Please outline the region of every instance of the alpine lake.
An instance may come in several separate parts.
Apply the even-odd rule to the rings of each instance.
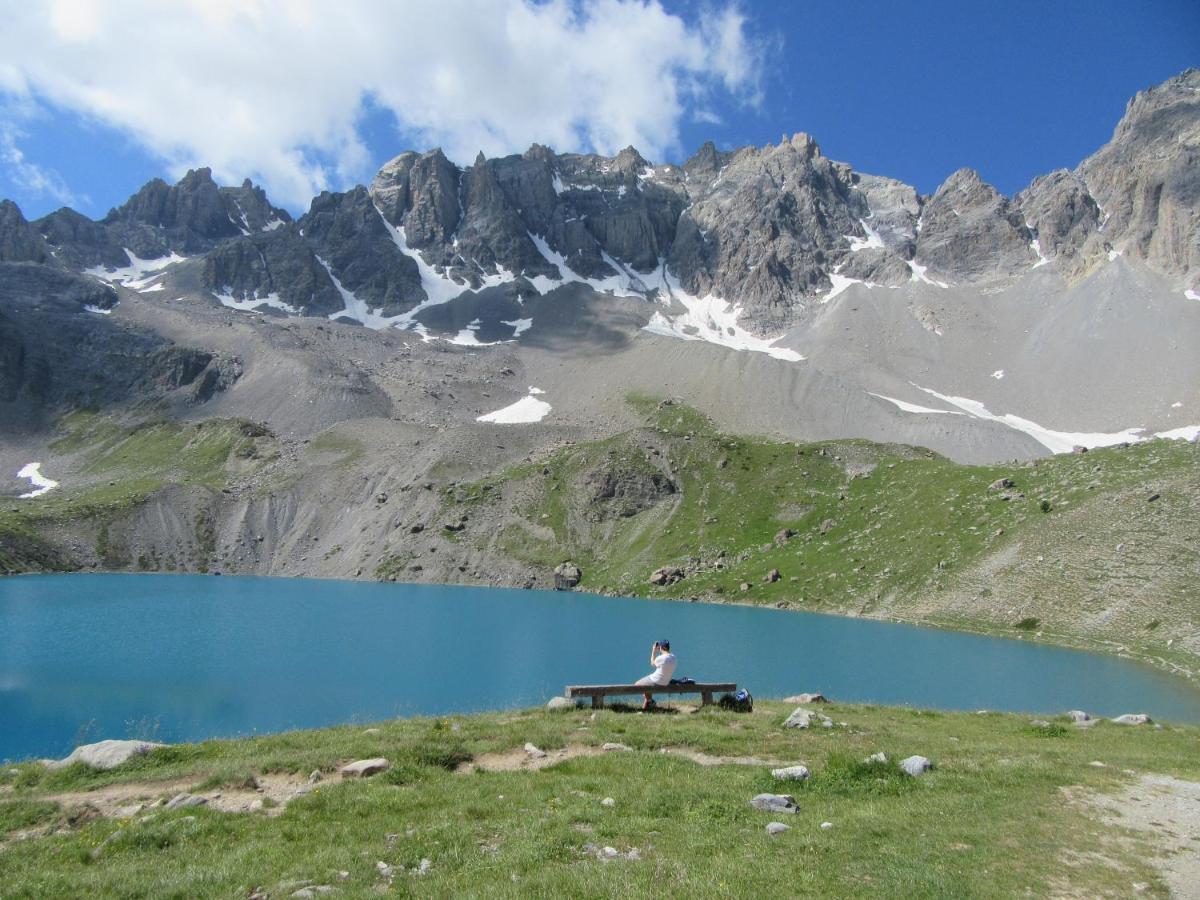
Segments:
[[[647,673],[650,645],[668,638],[680,661],[676,675],[703,681],[734,681],[762,698],[817,691],[840,701],[966,710],[983,709],[1055,714],[1074,708],[1109,716],[1132,712],[1184,723],[1200,723],[1200,690],[1183,679],[1127,659],[1033,643],[869,620],[760,608],[507,589],[251,577],[71,574],[0,578],[0,759],[62,756],[78,744],[109,738],[191,741],[406,716],[447,714],[541,705],[571,684],[628,683]]]

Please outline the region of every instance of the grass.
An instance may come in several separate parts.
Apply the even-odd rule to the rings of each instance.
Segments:
[[[17,572],[29,570],[71,570],[79,566],[55,538],[58,531],[83,524],[92,535],[98,556],[108,568],[160,568],[161,560],[133,559],[121,542],[114,525],[166,485],[202,487],[214,491],[225,487],[231,478],[252,472],[273,449],[273,438],[262,427],[241,419],[211,419],[193,423],[154,418],[128,426],[86,410],[68,414],[58,423],[59,436],[51,446],[57,453],[72,454],[74,472],[69,482],[33,502],[16,502],[0,506],[0,569]],[[207,523],[197,522],[197,541],[204,546]]]
[[[485,897],[659,895],[667,884],[673,896],[1006,897],[1028,892],[1039,897],[1065,888],[1082,896],[1127,895],[1135,882],[1149,883],[1148,896],[1166,896],[1139,843],[1064,799],[1063,788],[1113,792],[1130,780],[1124,769],[1200,779],[1196,728],[1123,728],[1104,722],[1083,731],[1056,719],[1053,740],[1033,731],[1025,716],[835,705],[822,708],[845,727],[798,732],[779,728],[790,707],[762,701],[750,716],[709,709],[693,715],[526,711],[383,722],[370,734],[361,725],[165,748],[105,774],[78,768],[50,772],[26,763],[0,778],[0,863],[5,897],[145,896],[166,897],[246,896],[255,887],[286,897],[299,881],[338,885],[344,897],[371,896],[382,883],[376,862],[414,870],[424,858],[432,863],[426,876],[398,873],[391,890],[400,895]],[[48,796],[120,783],[188,779],[207,791],[275,772],[331,771],[344,760],[382,755],[394,764],[387,774],[347,783],[330,777],[275,817],[202,808],[157,813],[148,821],[90,820],[55,808]],[[527,740],[545,749],[619,741],[635,750],[574,758],[540,771],[456,773],[460,761],[522,747]],[[660,750],[665,747],[807,764],[812,779],[781,789],[763,765],[702,766]],[[801,810],[794,816],[759,813],[747,801],[762,791],[793,793]],[[932,758],[936,769],[918,779],[903,774],[893,761],[915,752]],[[600,862],[589,845],[637,851],[642,859]],[[36,836],[4,845],[3,834],[33,828]],[[769,838],[765,824],[784,819],[792,830]],[[862,762],[882,749],[889,763]]]
[[[470,538],[480,549],[546,568],[570,558],[583,568],[582,589],[634,595],[724,600],[909,620],[1070,643],[1095,641],[1191,670],[1200,654],[1192,625],[1200,614],[1200,595],[1192,588],[1200,573],[1200,445],[1178,441],[1158,441],[1008,465],[965,466],[921,448],[849,440],[799,444],[722,434],[694,409],[635,396],[629,401],[645,416],[646,427],[600,441],[567,446],[544,459],[444,491],[442,516],[487,509],[506,522],[502,528],[481,530]],[[614,509],[595,495],[598,473],[643,486],[650,471],[667,476],[675,489],[632,511]],[[685,567],[688,577],[670,586],[654,587],[649,575],[664,564]],[[380,577],[402,570],[402,560],[383,560]],[[990,487],[1002,477],[1016,482],[1012,489]]]

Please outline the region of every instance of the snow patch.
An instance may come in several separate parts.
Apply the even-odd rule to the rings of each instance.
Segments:
[[[713,343],[730,349],[764,353],[781,360],[793,362],[801,361],[805,358],[792,349],[774,346],[775,341],[757,337],[736,324],[742,309],[710,294],[700,299],[682,290],[679,284],[669,273],[664,260],[659,269],[660,280],[666,290],[662,292],[685,308],[684,314],[672,317],[656,311],[644,330],[655,334],[687,340]]]
[[[285,225],[284,219],[274,218],[262,226],[261,231],[266,232],[272,231]]]
[[[980,402],[965,398],[945,395],[931,389],[913,385],[919,389],[961,410],[971,417],[999,423],[1027,434],[1055,453],[1070,453],[1076,445],[1091,448],[1109,446],[1124,443],[1134,443],[1149,439],[1144,433],[1144,428],[1136,427],[1113,433],[1081,433],[1057,431],[1012,414],[998,415],[991,412]],[[1200,426],[1187,426],[1177,429],[1153,434],[1152,437],[1190,440],[1200,431]]]
[[[1115,261],[1119,257],[1123,255],[1123,251],[1121,250],[1110,249],[1107,254],[1107,257],[1110,262]]]
[[[255,297],[245,300],[239,300],[232,296],[232,289],[226,286],[223,293],[213,294],[223,306],[241,311],[258,312],[260,307],[264,306],[276,308],[291,314],[299,314],[299,310],[292,306],[280,300],[277,292],[270,293],[263,297]]]
[[[821,303],[827,303],[854,284],[861,284],[870,289],[879,286],[872,282],[868,282],[846,276],[842,276],[835,270],[828,274],[832,287],[828,294],[821,298]]]
[[[364,326],[376,330],[387,328],[400,324],[409,314],[404,314],[388,317],[381,314],[379,310],[371,310],[366,302],[357,297],[353,292],[345,288],[333,272],[329,264],[318,255],[317,261],[324,267],[335,287],[343,298],[344,310],[329,314],[328,318],[332,320],[344,316],[355,320]]]
[[[418,251],[408,247],[404,227],[393,226],[376,206],[376,211],[398,249],[416,263],[420,276],[422,288],[427,298],[411,310],[398,316],[389,318],[374,317],[379,324],[367,326],[374,328],[393,326],[415,330],[415,316],[421,311],[433,306],[445,304],[467,292],[475,293],[480,290],[516,280],[513,273],[499,266],[496,275],[483,275],[481,287],[476,289],[465,283],[456,281],[448,276],[437,272],[435,268],[427,263]]]
[[[1173,408],[1181,408],[1183,404],[1179,401],[1177,401],[1171,404],[1172,409]]]
[[[1200,435],[1200,425],[1191,425],[1156,433],[1154,436],[1158,438],[1169,439],[1175,439],[1189,441],[1195,441]]]
[[[165,290],[165,285],[160,282],[144,288],[139,288],[138,292],[143,294],[157,292]]]
[[[1200,292],[1198,292],[1194,289],[1189,289],[1184,292],[1185,299],[1200,301]]]
[[[127,248],[123,248],[131,262],[129,266],[117,268],[97,266],[84,270],[84,274],[115,285],[121,285],[135,290],[145,287],[156,279],[170,266],[188,259],[172,251],[168,256],[152,259],[142,259]]]
[[[1003,379],[1005,375],[1005,370],[1001,369],[998,369],[991,374],[991,377],[997,380]]]
[[[30,499],[38,497],[59,486],[59,482],[47,478],[40,473],[40,462],[31,462],[20,469],[17,474],[18,478],[26,479],[34,486],[35,490],[19,495],[19,499]]]
[[[850,242],[850,248],[851,252],[857,252],[868,249],[883,249],[884,245],[883,241],[879,234],[867,224],[866,220],[860,219],[860,224],[866,235],[865,239],[847,235],[843,236]]]
[[[903,411],[912,413],[931,414],[965,415],[965,413],[957,411],[930,408],[921,406],[884,395],[872,392],[866,392],[870,395],[886,401],[894,405]]]
[[[919,265],[914,259],[906,262],[912,272],[911,281],[924,283],[936,286],[942,288],[949,288],[947,283],[934,280],[926,275],[927,266]]]
[[[513,338],[518,338],[532,327],[533,323],[533,318],[523,318],[510,321],[501,320],[501,324],[509,326],[514,329]]]
[[[107,309],[93,305],[84,305],[84,311],[102,315],[111,315],[114,309],[112,308]]]
[[[479,416],[475,421],[499,424],[526,424],[539,422],[553,409],[550,403],[539,399],[536,395],[546,393],[540,389],[530,386],[528,395],[515,403],[494,412]]]

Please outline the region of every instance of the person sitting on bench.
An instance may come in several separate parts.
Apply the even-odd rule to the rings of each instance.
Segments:
[[[666,685],[670,684],[673,675],[677,664],[676,656],[670,651],[670,641],[661,639],[653,644],[650,656],[650,664],[656,667],[654,672],[637,680],[636,685],[649,687]],[[649,710],[655,706],[651,692],[647,691],[644,696],[643,710]]]

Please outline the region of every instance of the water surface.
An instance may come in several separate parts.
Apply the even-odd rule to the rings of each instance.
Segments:
[[[1200,722],[1200,690],[1179,678],[1115,657],[1008,640],[866,620],[767,609],[502,589],[242,577],[81,574],[0,578],[0,759],[65,755],[78,741],[153,736],[162,741],[184,741],[420,714],[442,714],[541,704],[571,683],[629,682],[646,673],[650,644],[667,637],[680,660],[678,673],[702,680],[733,680],[763,698],[817,690],[839,700],[961,709],[990,709],[1053,713],[1076,707],[1108,715],[1141,711],[1170,721]]]

